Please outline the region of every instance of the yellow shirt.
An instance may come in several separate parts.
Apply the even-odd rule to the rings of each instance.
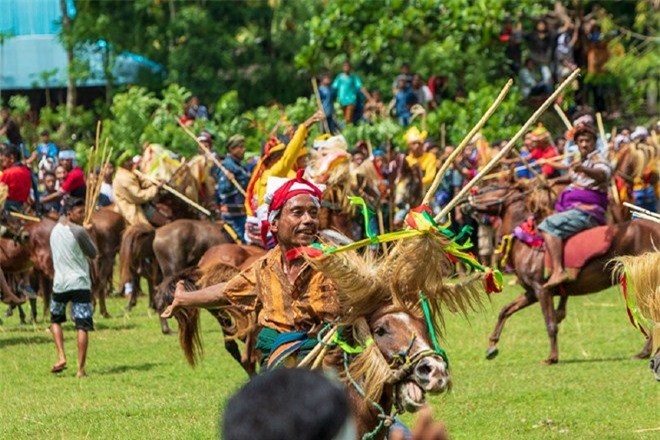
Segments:
[[[305,140],[309,130],[301,123],[294,135],[287,145],[282,156],[266,170],[264,170],[261,176],[255,185],[255,190],[257,198],[257,207],[263,204],[266,193],[266,189],[268,177],[285,177],[292,178],[296,176],[293,167],[298,159],[305,150]]]
[[[408,164],[412,166],[416,163],[419,165],[423,175],[422,180],[423,185],[425,189],[428,189],[434,180],[437,169],[437,161],[436,157],[433,153],[427,152],[418,157],[414,157],[411,153],[405,157]]]

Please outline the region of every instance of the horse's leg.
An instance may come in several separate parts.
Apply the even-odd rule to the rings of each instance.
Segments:
[[[649,335],[642,350],[634,356],[634,358],[639,359],[646,359],[650,358],[653,344],[653,338],[652,334],[649,334]]]
[[[44,323],[47,316],[48,317],[50,313],[50,303],[52,292],[52,281],[46,274],[41,274],[41,279],[43,283],[43,299],[44,303],[43,307],[43,311]]]
[[[555,312],[555,315],[557,320],[557,324],[559,324],[565,319],[566,315],[566,306],[568,299],[568,294],[564,291],[562,291],[557,308]]]
[[[107,310],[106,299],[110,292],[108,284],[108,279],[112,277],[112,272],[108,273],[107,262],[100,261],[98,274],[99,278],[98,283],[98,298],[100,311],[101,315],[105,318],[111,318],[111,316]]]
[[[29,298],[31,322],[36,324],[37,318],[37,298]]]
[[[21,325],[25,325],[27,324],[26,319],[26,315],[21,304],[17,306],[19,313],[20,323]]]
[[[537,287],[539,289],[538,298],[544,318],[548,335],[550,340],[550,354],[543,362],[548,365],[554,364],[558,362],[558,354],[557,335],[558,331],[557,318],[555,315],[554,304],[553,298],[551,290]]]
[[[140,285],[139,286],[140,281],[140,277],[137,272],[132,270],[131,279],[132,290],[129,295],[128,302],[126,307],[126,311],[131,311],[133,307],[135,307],[137,303],[137,298],[139,293]]]
[[[489,340],[489,346],[487,350],[486,357],[488,359],[493,359],[497,356],[499,351],[497,346],[505,323],[508,318],[515,313],[523,309],[537,301],[536,297],[530,292],[526,292],[524,294],[502,308],[498,317],[498,321],[492,334]]]

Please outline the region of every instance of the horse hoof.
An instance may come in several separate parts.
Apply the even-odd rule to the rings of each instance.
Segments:
[[[166,329],[168,330],[162,330],[162,334],[167,336],[170,335],[176,335],[177,333],[177,332],[170,329]]]
[[[496,347],[489,347],[487,350],[486,355],[486,359],[491,360],[495,358],[498,354],[499,353],[499,349]]]
[[[108,319],[112,318],[111,317],[111,315],[107,312],[103,313],[102,314],[103,318]]]
[[[541,362],[545,365],[553,365],[558,363],[558,359],[556,358],[548,358]]]
[[[637,360],[641,360],[648,359],[651,357],[649,352],[641,351],[643,352],[638,353],[635,355],[634,355],[632,359]]]

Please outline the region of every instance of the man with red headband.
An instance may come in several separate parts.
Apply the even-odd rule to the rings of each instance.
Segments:
[[[611,176],[611,167],[606,157],[596,149],[597,134],[595,129],[589,125],[581,125],[575,129],[575,141],[580,151],[581,159],[570,166],[568,175],[556,179],[556,183],[570,183],[559,196],[555,206],[556,214],[550,215],[537,227],[542,234],[548,251],[552,259],[552,273],[544,287],[549,288],[555,287],[568,280],[568,274],[563,267],[563,241],[581,231],[604,224],[608,201],[607,186]]]
[[[277,242],[276,246],[249,268],[226,283],[221,283],[195,292],[185,292],[181,283],[177,287],[172,305],[162,314],[163,318],[169,318],[176,310],[186,307],[200,307],[207,308],[230,307],[243,314],[258,313],[258,323],[261,328],[257,345],[269,367],[292,363],[315,345],[317,332],[337,317],[340,310],[334,283],[307,264],[302,258],[288,259],[286,253],[297,248],[310,245],[317,240],[319,221],[318,215],[322,193],[322,188],[303,178],[301,169],[295,179],[269,179],[266,200],[268,207],[267,221],[262,226],[262,237],[270,230]],[[287,354],[282,356],[282,349]]]

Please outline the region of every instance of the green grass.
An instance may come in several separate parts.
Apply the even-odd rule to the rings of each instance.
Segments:
[[[455,316],[447,320],[446,338],[441,342],[448,352],[453,371],[454,389],[450,394],[430,399],[436,418],[445,421],[454,439],[633,439],[658,438],[660,431],[639,433],[635,430],[660,427],[660,387],[654,382],[646,361],[630,360],[631,356],[642,348],[642,336],[629,325],[618,290],[614,289],[598,294],[569,300],[567,320],[560,327],[560,364],[548,367],[538,363],[547,356],[548,344],[540,309],[537,304],[512,317],[504,331],[497,360],[487,361],[484,357],[488,337],[500,307],[518,294],[520,289],[508,287],[506,292],[496,296],[483,312],[472,315],[469,321]],[[19,326],[16,317],[6,319],[0,330],[0,438],[16,439],[217,438],[217,419],[226,399],[246,380],[246,376],[221,345],[219,327],[204,313],[203,327],[206,355],[200,366],[193,370],[184,362],[176,337],[161,336],[156,316],[147,310],[144,298],[130,316],[122,315],[123,299],[112,299],[109,303],[113,319],[96,318],[97,330],[91,334],[88,364],[89,379],[75,379],[74,332],[70,324],[65,324],[65,345],[69,358],[69,368],[57,377],[48,371],[55,360],[55,349],[45,325]]]

